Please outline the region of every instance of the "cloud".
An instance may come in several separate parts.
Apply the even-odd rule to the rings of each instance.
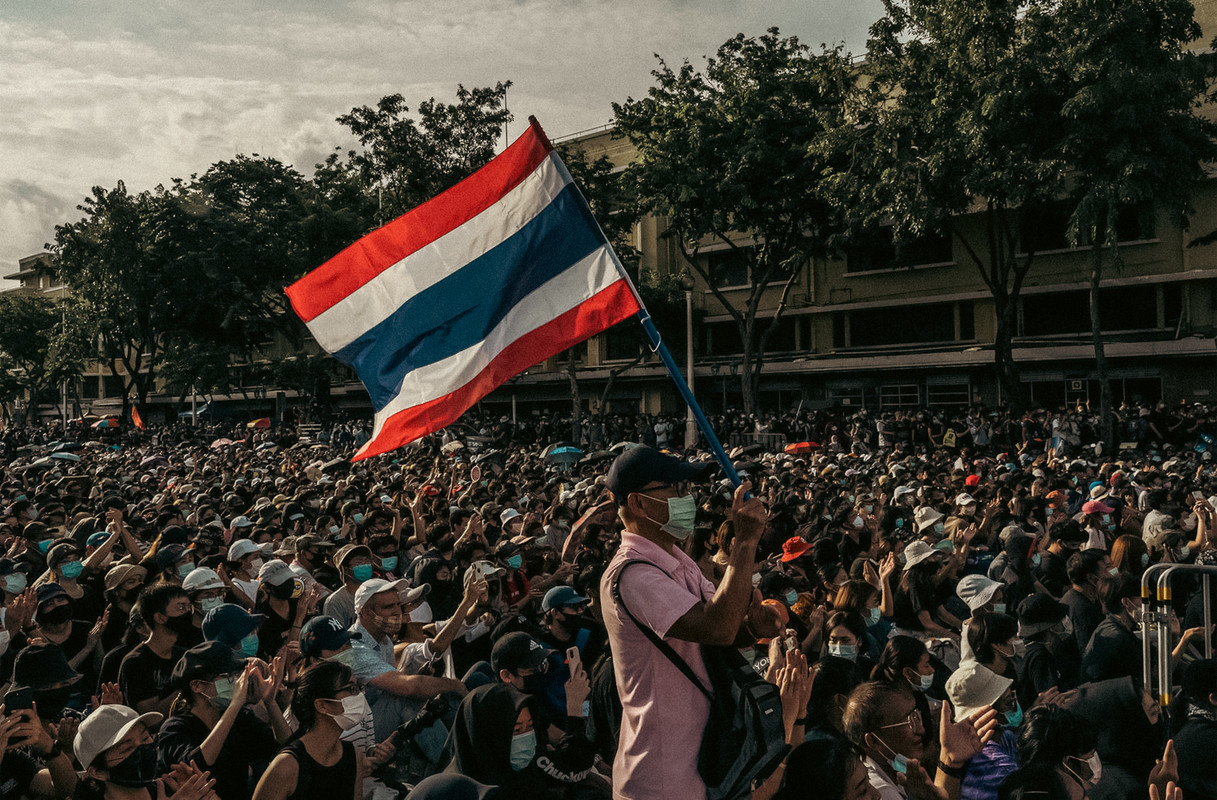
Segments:
[[[0,269],[8,269],[53,236],[53,225],[76,218],[74,208],[95,184],[112,187],[119,179],[136,191],[204,171],[211,164],[240,152],[276,156],[306,174],[337,145],[351,144],[334,117],[391,93],[403,93],[411,107],[427,97],[451,98],[458,83],[473,87],[513,80],[508,98],[519,132],[524,118],[534,113],[554,137],[605,124],[611,117],[610,103],[646,92],[657,52],[673,63],[687,57],[695,63],[740,30],[754,35],[773,24],[813,45],[844,39],[855,52],[861,48],[867,24],[880,13],[880,0],[623,0],[611,3],[576,0],[464,0],[454,3],[389,0],[236,0],[223,4],[137,3],[118,0],[65,0],[56,3],[7,3],[0,33],[0,106],[13,112],[0,116],[0,137],[10,154],[0,186]]]

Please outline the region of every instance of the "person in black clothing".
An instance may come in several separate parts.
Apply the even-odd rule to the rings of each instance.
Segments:
[[[174,703],[173,712],[157,734],[158,752],[163,771],[167,771],[177,762],[193,762],[201,769],[210,771],[216,782],[216,792],[225,800],[243,800],[251,795],[250,776],[260,774],[278,748],[292,734],[275,699],[283,663],[279,662],[267,673],[257,663],[238,658],[231,647],[221,642],[205,642],[185,652],[174,668],[173,680],[180,693]],[[270,725],[257,718],[248,706],[255,703],[264,705]]]
[[[351,800],[362,795],[358,782],[363,771],[363,757],[352,743],[340,739],[341,733],[357,724],[368,711],[367,701],[358,689],[351,670],[340,662],[326,661],[309,668],[301,675],[296,693],[292,701],[292,711],[300,726],[297,737],[281,750],[259,781],[253,797],[257,800]]]
[[[177,643],[180,636],[189,635],[193,629],[193,611],[188,594],[177,585],[157,584],[145,589],[139,600],[140,612],[152,631],[147,640],[137,645],[123,660],[119,669],[119,684],[126,704],[143,713],[154,711],[168,712],[170,708],[173,670],[184,651]]]
[[[1173,736],[1178,765],[1179,783],[1185,798],[1217,798],[1217,732],[1217,659],[1198,660],[1189,665],[1183,677],[1182,691],[1172,714],[1173,719],[1181,719],[1182,723]]]
[[[1111,576],[1101,583],[1099,594],[1107,616],[1096,628],[1083,654],[1080,678],[1081,682],[1093,682],[1122,677],[1140,678],[1142,667],[1142,647],[1135,634],[1142,608],[1139,582],[1130,575]]]
[[[110,683],[117,683],[122,661],[138,644],[148,638],[152,631],[144,621],[137,606],[130,611],[127,618],[127,624],[120,643],[106,653],[102,660],[98,684],[98,692],[103,684]]]
[[[567,796],[567,790],[575,786],[593,792],[597,779],[591,774],[595,748],[583,735],[582,730],[571,730],[551,748],[546,727],[533,725],[533,699],[507,684],[496,683],[482,686],[470,692],[461,703],[447,746],[452,758],[445,772],[462,774],[482,783],[500,786],[507,797],[529,797],[538,800],[554,800]]]
[[[57,584],[47,582],[36,589],[37,607],[34,617],[35,629],[30,638],[40,638],[62,650],[71,667],[85,676],[85,684],[90,687],[96,683],[100,662],[100,638],[103,625],[100,620],[87,621],[75,618],[74,603],[65,590]]]
[[[147,570],[143,567],[133,564],[122,564],[110,568],[106,573],[104,581],[108,615],[102,633],[102,649],[107,654],[120,644],[127,629],[125,624],[134,607],[143,588],[147,575]]]
[[[1046,594],[1035,594],[1023,600],[1018,609],[1018,631],[1026,646],[1023,658],[1016,663],[1017,679],[1015,684],[1019,699],[1024,708],[1031,708],[1039,694],[1054,687],[1064,692],[1075,687],[1080,666],[1080,655],[1073,640],[1067,607]]]
[[[1110,559],[1103,550],[1090,549],[1071,555],[1066,566],[1070,587],[1060,599],[1069,610],[1069,618],[1073,631],[1073,638],[1079,653],[1083,652],[1093,632],[1103,618],[1102,608],[1098,601],[1098,589],[1102,576],[1119,573],[1111,564]]]
[[[1071,585],[1067,570],[1068,559],[1074,554],[1079,552],[1081,548],[1088,540],[1088,534],[1072,519],[1052,525],[1050,532],[1051,542],[1046,553],[1042,554],[1040,565],[1035,571],[1037,579],[1042,587],[1055,598],[1060,598]]]

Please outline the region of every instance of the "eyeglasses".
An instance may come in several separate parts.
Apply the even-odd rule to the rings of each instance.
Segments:
[[[909,725],[913,731],[924,729],[920,715],[918,711],[914,709],[905,719],[899,722],[887,725],[879,726],[880,730],[900,727],[905,725]]]
[[[677,496],[682,496],[694,493],[692,484],[687,481],[681,481],[676,483],[665,483],[653,486],[649,486],[639,490],[639,494],[644,494],[651,492],[665,490],[671,490],[675,492]]]

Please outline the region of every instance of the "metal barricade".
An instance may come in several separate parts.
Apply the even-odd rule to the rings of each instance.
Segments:
[[[1181,573],[1199,574],[1201,578],[1205,658],[1213,658],[1211,591],[1212,578],[1217,575],[1217,566],[1158,563],[1148,567],[1141,577],[1141,592],[1143,603],[1143,673],[1144,685],[1148,691],[1153,685],[1154,660],[1152,650],[1155,641],[1150,631],[1156,624],[1158,655],[1157,660],[1159,704],[1164,708],[1168,707],[1172,698],[1170,654],[1171,646],[1169,624],[1172,607],[1172,577]]]

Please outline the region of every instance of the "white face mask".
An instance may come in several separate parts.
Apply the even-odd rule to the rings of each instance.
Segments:
[[[424,601],[416,608],[409,613],[409,621],[415,623],[421,623],[425,624],[433,621],[433,611],[428,602]]]
[[[263,560],[260,558],[255,558],[250,561],[249,570],[251,573],[256,575],[260,570],[263,565]]]
[[[364,694],[360,694],[349,696],[341,700],[343,711],[339,714],[332,717],[342,730],[348,730],[359,724],[365,717],[370,715],[371,711]]]

